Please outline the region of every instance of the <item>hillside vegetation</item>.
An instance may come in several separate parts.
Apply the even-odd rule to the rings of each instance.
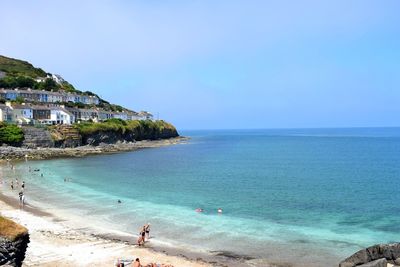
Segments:
[[[17,146],[21,145],[24,139],[24,135],[22,129],[16,125],[4,123],[5,122],[0,122],[0,144],[5,144],[10,145]]]
[[[51,78],[47,78],[47,76],[52,74],[46,72],[40,68],[37,68],[28,62],[0,55],[0,72],[3,72],[3,75],[0,74],[0,88],[13,89],[18,88],[22,90],[28,88],[39,90],[51,91],[56,92],[61,90],[72,93],[89,95],[98,97],[100,101],[99,105],[88,105],[81,103],[74,103],[70,102],[64,103],[60,103],[68,107],[85,108],[92,108],[96,107],[101,108],[107,111],[120,112],[129,110],[119,105],[112,104],[90,91],[82,91],[77,89],[70,83],[64,80],[58,83]],[[0,99],[0,101],[5,101],[4,99]]]
[[[27,76],[33,78],[46,77],[47,73],[41,69],[40,68],[36,68],[31,64],[28,62],[16,59],[10,58],[0,55],[0,71],[4,72],[9,76]]]

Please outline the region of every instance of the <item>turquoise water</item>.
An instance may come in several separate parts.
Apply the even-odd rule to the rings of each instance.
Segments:
[[[211,251],[225,251],[273,261],[282,260],[306,266],[335,266],[337,262],[361,248],[383,242],[400,241],[400,128],[365,128],[358,129],[254,130],[206,131],[187,131],[180,134],[192,138],[185,144],[118,154],[97,156],[75,159],[64,159],[45,161],[33,161],[19,164],[14,174],[4,170],[3,176],[23,176],[27,185],[27,198],[38,205],[80,218],[90,224],[136,234],[140,226],[151,221],[154,237],[151,243],[207,253]],[[28,171],[28,166],[40,169],[44,176]],[[193,211],[200,206],[206,211],[200,214]],[[216,211],[219,207],[223,208],[223,215],[218,215]],[[72,182],[64,182],[64,178],[71,178]],[[119,198],[123,204],[116,204]]]

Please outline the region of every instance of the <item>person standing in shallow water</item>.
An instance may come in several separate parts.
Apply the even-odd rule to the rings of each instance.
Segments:
[[[23,207],[25,203],[25,197],[22,191],[19,192],[20,206],[22,206]]]

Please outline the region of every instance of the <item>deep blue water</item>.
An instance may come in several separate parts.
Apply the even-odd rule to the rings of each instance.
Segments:
[[[276,250],[289,244],[294,258],[301,256],[305,259],[316,257],[309,252],[311,248],[328,261],[327,267],[363,247],[383,242],[400,240],[400,128],[360,128],[355,129],[230,130],[218,131],[183,131],[182,135],[192,138],[185,144],[118,154],[87,157],[82,159],[65,159],[29,162],[18,165],[16,174],[26,178],[28,199],[40,205],[59,210],[106,227],[128,232],[136,232],[140,225],[148,221],[152,223],[156,241],[182,248],[197,250],[224,250],[264,258],[276,258],[280,256]],[[42,169],[44,177],[26,171],[29,166]],[[199,206],[206,211],[202,215],[193,211]],[[216,211],[219,207],[223,208],[223,214],[219,216]],[[72,182],[64,182],[64,177],[71,178]],[[121,199],[123,204],[116,204],[116,199]]]

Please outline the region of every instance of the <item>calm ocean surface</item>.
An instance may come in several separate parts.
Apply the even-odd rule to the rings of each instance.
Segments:
[[[227,251],[242,255],[273,260],[285,258],[286,262],[306,262],[312,260],[320,266],[335,266],[337,262],[363,247],[385,242],[400,240],[400,128],[362,128],[350,129],[182,131],[181,135],[192,137],[186,144],[111,155],[94,156],[76,159],[64,159],[45,161],[31,161],[19,164],[14,174],[4,169],[3,176],[23,176],[27,186],[27,199],[36,205],[55,211],[78,217],[89,224],[136,234],[140,226],[148,222],[152,223],[153,243],[196,251]],[[44,176],[28,171],[28,166],[40,169]],[[193,211],[200,206],[206,211],[200,214]],[[216,211],[221,206],[224,214],[218,215]],[[64,178],[71,178],[72,182],[64,182]],[[116,204],[119,198],[123,204]]]

